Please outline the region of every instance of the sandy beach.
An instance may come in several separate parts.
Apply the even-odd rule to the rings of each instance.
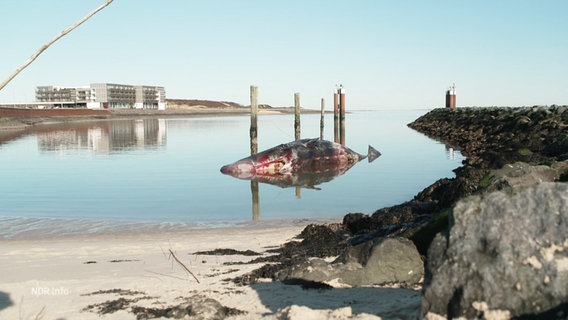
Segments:
[[[260,266],[260,264],[234,264],[259,257],[240,254],[222,255],[196,254],[196,252],[220,249],[249,250],[265,255],[267,250],[292,240],[304,227],[305,222],[290,226],[250,226],[234,228],[193,230],[142,234],[112,234],[77,237],[21,240],[5,240],[0,243],[0,319],[135,319],[136,315],[131,312],[133,307],[162,308],[182,303],[186,299],[194,299],[198,296],[215,299],[225,306],[239,311],[230,319],[263,319],[294,318],[298,313],[307,318],[313,312],[316,318],[329,316],[334,311],[337,318],[377,319],[376,314],[406,318],[415,316],[420,302],[420,293],[416,290],[389,288],[347,288],[335,283],[337,289],[325,290],[304,290],[299,286],[287,285],[267,279],[249,286],[238,285],[227,279],[242,275]],[[117,311],[107,310],[109,306],[119,307]],[[185,270],[183,264],[192,274]],[[325,309],[340,309],[335,311]]]

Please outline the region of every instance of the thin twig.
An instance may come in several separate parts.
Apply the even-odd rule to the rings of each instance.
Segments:
[[[170,256],[189,274],[198,282],[196,283],[200,283],[200,282],[196,276],[178,259],[175,255],[173,251],[170,248],[169,250]]]
[[[161,273],[148,270],[145,270],[146,272],[161,276],[168,277],[180,280],[187,280],[187,279],[176,276],[169,275]],[[158,277],[152,277],[161,280],[163,280]]]
[[[35,320],[39,320],[43,319],[45,308],[46,310],[46,306],[43,306],[42,308],[37,315],[36,314]]]
[[[0,91],[15,77],[35,60],[36,60],[39,55],[55,42],[67,34],[86,21],[95,14],[110,4],[114,0],[107,0],[106,2],[88,14],[80,20],[70,27],[61,32],[47,43],[45,44],[34,54],[21,66],[12,73],[5,81],[0,84]]]

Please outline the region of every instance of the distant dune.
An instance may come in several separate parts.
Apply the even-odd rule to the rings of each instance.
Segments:
[[[218,108],[222,109],[227,108],[245,108],[249,109],[250,105],[242,105],[238,103],[234,102],[224,101],[200,100],[194,99],[166,99],[167,104],[168,108],[193,108],[197,107],[206,108]],[[267,104],[259,104],[259,109],[272,109],[275,108]],[[276,109],[282,109],[281,107]]]
[[[169,109],[170,108],[198,107],[219,108],[244,108],[244,106],[240,104],[234,102],[220,101],[202,100],[190,99],[166,99],[167,104]]]

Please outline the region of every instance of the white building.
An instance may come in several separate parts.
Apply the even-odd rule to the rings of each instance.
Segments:
[[[68,87],[46,86],[38,86],[36,89],[36,102],[65,107],[81,107],[93,109],[108,108],[114,109],[118,108],[131,109],[151,109],[166,110],[166,99],[164,87],[152,86],[140,86],[106,83],[94,83],[87,87]]]

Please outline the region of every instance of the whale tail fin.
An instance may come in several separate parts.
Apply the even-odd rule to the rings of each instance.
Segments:
[[[375,160],[382,155],[381,154],[381,153],[373,147],[370,144],[368,147],[368,151],[367,158],[369,163],[373,162]]]

